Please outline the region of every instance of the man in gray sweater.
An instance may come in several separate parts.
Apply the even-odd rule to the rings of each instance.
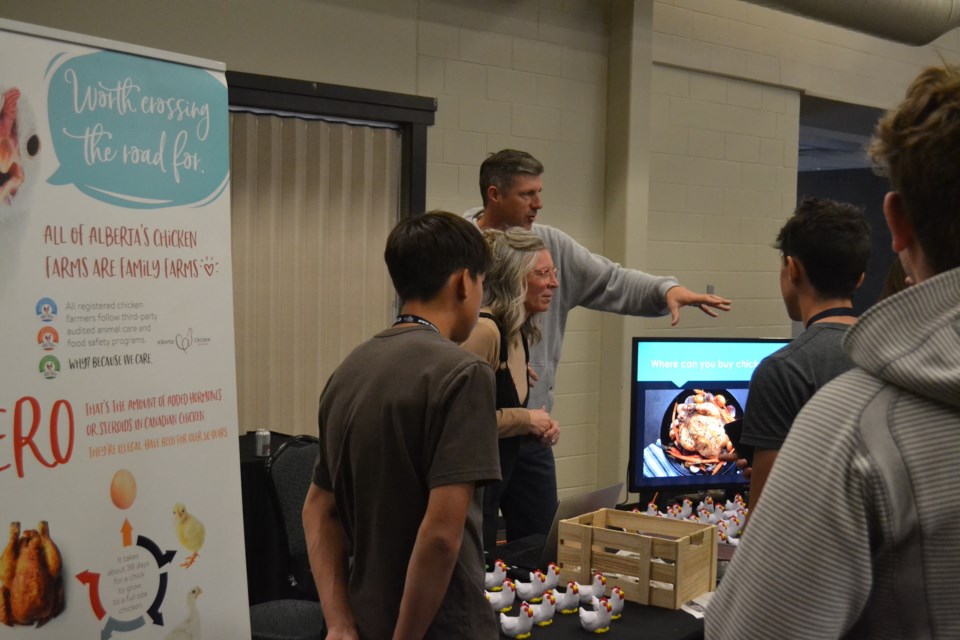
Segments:
[[[480,184],[484,208],[469,211],[464,215],[483,229],[519,226],[532,231],[544,241],[558,270],[560,285],[548,310],[539,316],[543,339],[530,349],[530,364],[537,381],[530,392],[529,407],[552,409],[557,366],[559,362],[567,315],[576,306],[622,314],[652,317],[670,314],[674,325],[678,322],[682,306],[699,306],[707,315],[716,316],[714,309],[729,310],[730,301],[719,296],[695,293],[681,286],[675,278],[656,276],[626,268],[588,250],[563,231],[535,222],[541,206],[543,164],[527,152],[506,149],[490,155],[480,166]],[[515,538],[533,534],[547,534],[552,522],[557,500],[555,461],[551,449],[532,443],[523,446],[513,479],[501,507]]]

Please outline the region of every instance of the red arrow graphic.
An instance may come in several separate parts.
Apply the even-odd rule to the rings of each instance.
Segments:
[[[81,583],[87,585],[89,589],[89,596],[92,609],[98,619],[102,619],[105,615],[105,610],[100,600],[99,591],[99,584],[100,574],[86,570],[76,575],[76,577]]]

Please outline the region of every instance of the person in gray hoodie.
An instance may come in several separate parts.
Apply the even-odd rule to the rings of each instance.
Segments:
[[[731,301],[719,296],[695,293],[681,286],[675,278],[656,276],[624,267],[588,250],[561,230],[535,222],[542,205],[542,164],[528,152],[505,149],[490,155],[480,166],[480,184],[483,206],[463,214],[482,229],[503,229],[516,226],[531,230],[545,242],[557,269],[560,285],[548,310],[540,316],[542,340],[530,349],[530,366],[535,383],[530,392],[528,407],[552,411],[554,387],[568,312],[577,306],[622,314],[654,317],[670,314],[673,326],[679,321],[681,307],[695,305],[709,315],[716,316],[714,309],[729,310]],[[511,530],[519,537],[535,534],[546,535],[550,529],[557,502],[555,462],[552,450],[531,442],[522,446],[514,475],[501,503],[501,510],[510,514]]]
[[[960,66],[928,68],[913,81],[902,104],[879,120],[870,152],[879,171],[889,176],[893,190],[885,196],[883,208],[893,245],[913,285],[875,304],[846,334],[842,345],[856,366],[823,387],[802,409],[789,432],[730,567],[705,612],[706,638],[960,638],[960,511],[952,506],[957,486],[953,464],[960,461],[960,161]]]

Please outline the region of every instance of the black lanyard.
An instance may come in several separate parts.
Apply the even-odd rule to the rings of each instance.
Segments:
[[[402,314],[397,316],[394,325],[410,323],[416,323],[428,327],[439,334],[440,332],[438,328],[431,322],[419,316],[411,314]]]
[[[857,314],[852,307],[832,307],[824,310],[810,317],[804,328],[808,328],[817,321],[830,317],[844,316],[853,317],[857,317]]]

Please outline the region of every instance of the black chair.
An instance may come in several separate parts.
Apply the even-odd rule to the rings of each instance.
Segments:
[[[250,606],[252,640],[322,640],[325,635],[325,626],[309,564],[301,515],[306,495],[312,479],[312,473],[318,450],[317,438],[309,436],[298,436],[287,441],[268,458],[266,465],[280,513],[287,552],[286,561],[278,570],[284,572],[285,593],[283,598]]]

